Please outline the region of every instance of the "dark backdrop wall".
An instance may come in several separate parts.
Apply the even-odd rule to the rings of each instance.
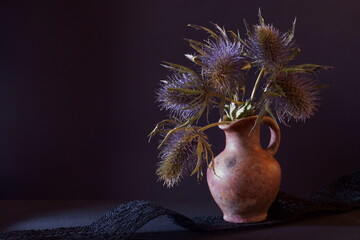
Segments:
[[[246,18],[251,25],[257,23],[257,10],[261,7],[265,20],[285,31],[289,29],[293,18],[297,16],[296,39],[302,51],[298,59],[299,63],[316,63],[333,66],[332,70],[319,74],[319,81],[330,86],[322,94],[322,105],[317,114],[305,123],[290,123],[291,127],[282,126],[282,142],[277,157],[283,169],[282,189],[297,194],[315,190],[335,177],[360,169],[359,146],[360,103],[359,99],[360,5],[357,0],[332,1],[326,0],[307,0],[297,1],[281,0],[271,1],[211,0],[193,1],[189,0],[125,1],[18,1],[0,1],[0,199],[7,199],[166,199],[211,200],[205,181],[198,185],[194,177],[184,179],[180,185],[171,189],[163,187],[154,174],[157,161],[156,141],[147,143],[147,135],[158,121],[166,117],[166,112],[160,112],[154,94],[160,79],[165,78],[168,72],[160,67],[160,61],[165,60],[191,66],[182,54],[193,52],[183,38],[204,39],[207,35],[187,27],[188,22],[211,27],[211,21],[231,29],[239,29],[244,32],[242,19]],[[216,153],[222,150],[224,143],[223,133],[215,128],[209,134]]]

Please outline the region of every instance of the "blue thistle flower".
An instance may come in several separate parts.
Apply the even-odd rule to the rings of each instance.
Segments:
[[[198,58],[202,64],[202,74],[206,76],[214,90],[219,93],[224,95],[234,91],[236,87],[244,84],[243,79],[243,74],[242,69],[245,65],[245,58],[242,54],[243,48],[240,42],[233,42],[226,38],[222,37],[217,41],[208,41],[208,47],[203,49],[203,55]]]
[[[253,64],[257,65],[270,71],[274,72],[281,68],[295,57],[298,50],[294,43],[293,39],[294,29],[294,24],[292,30],[286,33],[280,33],[280,31],[272,25],[267,24],[263,23],[254,26],[252,33],[248,33],[247,50],[249,57],[253,60]]]
[[[270,99],[270,103],[271,102],[279,120],[283,121],[286,117],[288,121],[292,118],[296,120],[296,121],[300,120],[304,121],[312,116],[317,109],[318,105],[319,105],[318,100],[319,100],[320,86],[316,84],[313,80],[302,74],[292,74],[280,73],[275,76],[272,80],[272,86],[268,91],[278,92],[279,95]]]
[[[187,55],[192,61],[201,66],[202,75],[208,80],[213,91],[223,95],[227,95],[236,91],[237,87],[241,87],[244,83],[242,68],[246,65],[246,58],[243,54],[243,46],[238,35],[230,31],[233,37],[232,39],[229,38],[225,29],[221,28],[216,24],[214,24],[219,33],[217,33],[207,28],[194,25],[189,25],[195,28],[204,30],[210,33],[211,38],[203,43],[192,40],[187,40],[190,42],[190,46],[194,48],[199,54],[198,56]]]
[[[160,158],[162,159],[159,163],[156,173],[159,178],[159,180],[164,181],[164,185],[167,185],[167,187],[172,187],[176,183],[180,181],[181,177],[195,166],[197,157],[196,153],[196,149],[197,143],[195,139],[189,142],[189,137],[192,136],[193,132],[192,130],[182,130],[172,134],[168,139],[164,145],[160,154]]]
[[[160,102],[160,107],[170,111],[170,114],[180,117],[182,119],[188,119],[195,115],[203,108],[207,107],[209,104],[208,87],[206,83],[202,80],[190,73],[174,73],[173,75],[168,77],[168,79],[161,82],[161,86],[157,92],[157,101]]]

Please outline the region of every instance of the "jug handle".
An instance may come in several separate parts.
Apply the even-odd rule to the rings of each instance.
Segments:
[[[271,118],[267,116],[266,115],[263,119],[263,124],[265,124],[269,127],[270,131],[270,141],[268,146],[266,149],[271,155],[275,155],[279,147],[281,137],[280,130],[280,129],[277,123]]]

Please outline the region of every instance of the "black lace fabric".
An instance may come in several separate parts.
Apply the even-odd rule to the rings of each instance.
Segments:
[[[340,212],[349,210],[360,207],[360,171],[347,175],[343,176],[317,191],[300,198],[284,192],[280,192],[269,210],[269,214],[267,220],[263,222],[239,224],[225,222],[221,216],[214,216],[189,218],[181,214],[165,208],[153,202],[145,201],[135,201],[119,205],[90,225],[78,227],[49,229],[45,230],[31,230],[6,232],[0,233],[0,239],[11,239],[15,240],[34,239],[110,239],[124,240],[128,238],[140,228],[153,219],[163,215],[166,215],[176,224],[190,230],[203,232],[216,231],[224,231],[231,230],[236,231],[247,230],[253,228],[258,228],[295,220],[300,217],[304,217],[319,213],[326,211],[331,212]]]

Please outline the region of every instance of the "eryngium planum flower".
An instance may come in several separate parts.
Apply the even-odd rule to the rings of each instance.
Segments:
[[[161,107],[165,109],[170,111],[170,113],[182,119],[188,119],[195,115],[202,109],[208,106],[210,100],[208,94],[208,84],[202,80],[190,73],[174,73],[173,75],[168,77],[168,79],[161,82],[161,86],[157,92],[157,101],[159,101]]]
[[[242,53],[243,48],[240,41],[231,41],[226,37],[220,36],[216,41],[214,40],[209,41],[207,47],[203,47],[203,54],[199,58],[202,64],[202,72],[204,76],[208,79],[214,91],[224,95],[235,91],[236,87],[244,85],[243,79],[242,70],[245,64],[245,58]]]
[[[167,185],[167,187],[172,187],[176,183],[178,183],[183,175],[195,166],[197,157],[196,152],[196,147],[197,145],[196,140],[189,141],[189,137],[191,136],[192,132],[191,130],[182,130],[172,134],[167,140],[164,145],[160,154],[161,160],[158,167],[156,173],[160,181],[164,181],[164,185]]]
[[[249,34],[248,43],[248,54],[252,59],[255,64],[267,69],[269,71],[275,71],[282,67],[288,62],[294,58],[296,53],[298,49],[294,45],[292,38],[293,36],[293,32],[281,33],[276,28],[271,25],[265,24],[254,25],[253,32]]]
[[[269,91],[278,92],[282,96],[272,97],[270,100],[277,115],[280,121],[282,121],[287,118],[288,121],[292,118],[296,120],[296,121],[300,120],[304,121],[312,116],[317,109],[318,105],[319,96],[319,92],[320,86],[314,82],[314,81],[303,74],[299,74],[279,73],[276,77],[272,79],[272,87],[270,87]]]

